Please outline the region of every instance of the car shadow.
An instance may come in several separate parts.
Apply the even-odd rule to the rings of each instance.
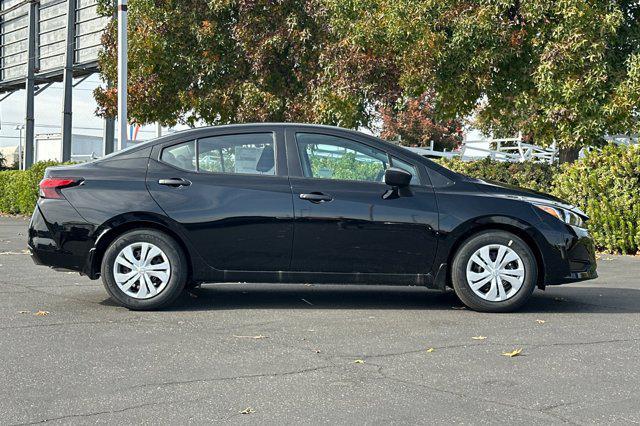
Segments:
[[[418,287],[316,285],[238,284],[210,284],[188,291],[166,310],[173,311],[222,310],[251,309],[351,309],[374,310],[463,310],[461,303],[452,291],[441,292]],[[561,287],[548,287],[546,291],[536,290],[531,299],[519,312],[526,313],[640,313],[640,290],[626,288],[563,286]]]

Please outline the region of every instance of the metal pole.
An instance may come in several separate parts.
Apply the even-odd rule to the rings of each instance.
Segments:
[[[67,0],[67,16],[66,39],[66,44],[65,65],[63,73],[63,87],[64,85],[63,100],[62,130],[61,139],[61,160],[64,162],[71,160],[72,126],[73,68],[75,48],[75,42],[76,0]]]
[[[107,155],[113,152],[114,148],[115,119],[108,117],[104,119],[103,145],[103,155]]]
[[[18,158],[18,170],[23,170],[23,158],[22,151],[23,147],[22,140],[22,132],[23,124],[22,126],[18,128],[19,132],[19,137]]]
[[[127,138],[127,63],[128,59],[127,32],[127,0],[118,0],[118,79],[117,83],[118,101],[118,145],[117,149],[120,150],[125,147]]]
[[[30,168],[34,160],[33,150],[34,146],[34,104],[35,74],[36,52],[36,12],[37,2],[34,0],[29,3],[28,20],[27,66],[27,76],[25,85],[26,93],[26,118],[25,141],[24,169]]]
[[[158,121],[156,124],[156,137],[158,138],[162,136],[162,128],[160,123]]]

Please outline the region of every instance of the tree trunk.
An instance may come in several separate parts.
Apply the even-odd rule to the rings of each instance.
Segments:
[[[559,164],[567,163],[571,163],[577,160],[579,155],[580,149],[579,147],[573,147],[569,148],[560,148],[559,153]]]

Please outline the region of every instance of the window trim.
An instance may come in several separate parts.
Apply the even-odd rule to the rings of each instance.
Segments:
[[[387,157],[388,168],[393,167],[392,160],[394,157],[410,165],[416,170],[419,183],[417,184],[410,184],[410,187],[430,187],[422,183],[423,181],[420,170],[420,165],[407,160],[385,149],[380,148],[364,142],[347,137],[343,135],[339,135],[314,131],[301,131],[298,129],[293,129],[293,143],[300,166],[300,170],[302,175],[297,178],[321,181],[350,182],[355,183],[376,184],[388,187],[386,183],[382,182],[362,180],[343,179],[325,178],[309,176],[305,176],[304,165],[305,163],[300,148],[300,144],[298,140],[298,134],[308,134],[319,135],[337,138],[344,139],[353,143],[363,145],[367,147],[384,153]]]
[[[272,130],[266,131],[257,131],[241,132],[214,134],[193,138],[193,139],[178,141],[165,145],[161,146],[158,155],[157,161],[163,164],[185,172],[206,175],[239,176],[279,177],[280,177],[278,163],[278,149],[277,136],[276,132]],[[201,170],[199,162],[200,140],[224,136],[247,135],[250,134],[270,134],[272,138],[274,153],[274,174],[246,173],[216,172]],[[196,170],[190,170],[179,167],[162,160],[162,155],[164,150],[184,143],[194,142],[195,146],[195,156]]]

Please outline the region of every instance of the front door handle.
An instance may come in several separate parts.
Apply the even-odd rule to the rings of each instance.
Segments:
[[[187,186],[191,185],[191,181],[188,180],[183,178],[169,178],[165,179],[161,179],[157,182],[161,185],[169,186],[172,187],[176,187]]]
[[[333,199],[334,198],[329,195],[318,192],[314,192],[310,193],[304,193],[299,195],[299,198],[305,200],[309,201],[313,203],[320,203],[329,202],[333,200]]]

